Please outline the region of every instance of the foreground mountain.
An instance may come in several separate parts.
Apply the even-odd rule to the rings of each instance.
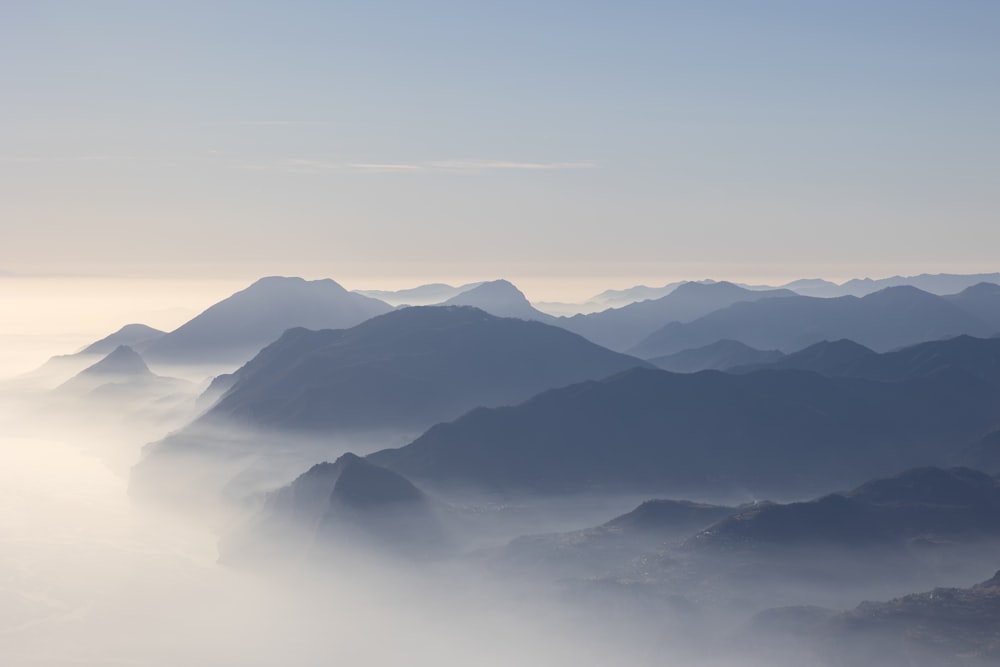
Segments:
[[[445,301],[440,305],[447,306],[473,306],[498,317],[510,317],[528,320],[534,320],[552,324],[559,324],[558,319],[534,308],[522,292],[509,282],[505,280],[496,280],[475,286]]]
[[[757,350],[737,341],[722,340],[699,348],[686,350],[670,355],[652,358],[650,362],[658,367],[671,372],[690,373],[706,370],[727,370],[739,367],[763,366],[781,359],[785,355],[775,350]]]
[[[498,318],[471,307],[405,307],[346,330],[289,330],[211,392],[223,393],[213,407],[187,427],[148,447],[132,474],[131,489],[137,494],[176,498],[216,492],[252,465],[258,478],[279,478],[290,471],[298,472],[314,462],[333,457],[346,440],[351,450],[380,448],[407,441],[437,422],[453,419],[475,407],[514,404],[547,389],[611,375],[646,363],[605,349],[560,328],[513,318]],[[253,490],[244,486],[236,495]]]
[[[212,306],[180,327],[145,346],[144,355],[152,362],[170,364],[205,364],[228,365],[243,363],[290,328],[303,327],[315,329],[351,327],[392,309],[388,304],[348,291],[332,280],[307,281],[300,278],[268,277],[257,281],[245,289]]]
[[[863,602],[851,611],[842,612],[814,607],[799,607],[772,609],[758,614],[738,640],[742,654],[766,655],[775,663],[780,664],[794,656],[800,664],[814,664],[823,667],[847,667],[855,665],[884,665],[888,667],[983,667],[1000,663],[1000,571],[991,578],[967,588],[939,587],[926,592],[902,596],[886,602]]]
[[[375,547],[382,553],[404,558],[416,558],[442,553],[448,545],[443,530],[427,497],[411,483],[400,475],[348,453],[341,456],[333,463],[318,463],[291,483],[267,495],[260,511],[244,526],[225,538],[219,548],[223,562],[264,564],[311,556],[321,556],[333,549],[362,551]]]
[[[830,299],[797,296],[737,303],[689,323],[673,323],[660,328],[630,350],[632,354],[645,358],[658,357],[724,340],[736,340],[757,349],[774,349],[790,353],[824,340],[848,339],[877,351],[886,351],[927,341],[948,338],[964,334],[987,338],[997,331],[975,313],[965,310],[961,301],[935,295],[910,287],[893,287],[859,298],[850,296]]]
[[[664,296],[656,299],[637,302],[620,308],[609,309],[596,313],[576,315],[572,317],[559,319],[558,324],[563,327],[608,348],[621,351],[633,346],[658,329],[671,322],[690,322],[719,309],[740,302],[762,300],[777,297],[795,296],[793,292],[786,290],[750,290],[727,282],[707,283],[688,282],[680,285]]]
[[[347,431],[381,428],[421,430],[437,422],[455,418],[474,407],[504,405],[522,401],[543,390],[607,376],[645,363],[629,356],[614,353],[556,327],[510,318],[498,318],[471,307],[414,307],[394,311],[347,330],[326,331],[290,330],[237,372],[231,387],[203,419],[208,421],[221,419],[257,427],[318,431]]]
[[[444,487],[491,489],[503,493],[523,491],[547,493],[627,490],[633,492],[670,493],[744,492],[776,496],[836,489],[908,466],[947,463],[1000,417],[997,387],[948,374],[895,383],[826,378],[813,373],[786,371],[735,375],[711,371],[681,375],[646,369],[634,369],[616,376],[550,391],[514,407],[474,410],[453,422],[436,425],[408,446],[372,454],[369,459],[419,481]]]

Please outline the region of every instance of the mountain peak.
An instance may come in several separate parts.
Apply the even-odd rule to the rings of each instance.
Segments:
[[[442,303],[445,306],[474,306],[496,316],[551,322],[554,318],[535,309],[521,291],[509,281],[501,279],[483,283],[467,291],[461,293]]]
[[[105,357],[79,374],[85,376],[105,376],[109,375],[137,377],[148,377],[153,375],[140,355],[127,345],[120,345]]]
[[[132,323],[124,326],[115,332],[85,347],[80,353],[86,355],[95,355],[99,354],[106,355],[120,345],[126,345],[132,347],[148,344],[163,336],[165,332],[159,330],[140,323]]]
[[[337,459],[333,465],[340,468],[340,473],[334,486],[331,499],[335,503],[359,509],[402,503],[422,502],[425,496],[408,480],[399,474],[363,459],[352,453],[347,453]]]

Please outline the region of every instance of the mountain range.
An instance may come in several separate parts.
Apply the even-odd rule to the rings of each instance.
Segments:
[[[757,350],[737,341],[729,340],[720,340],[699,348],[683,350],[672,354],[649,359],[650,363],[658,367],[672,372],[689,373],[705,370],[727,370],[735,368],[753,368],[767,365],[785,356],[777,350]]]
[[[680,285],[665,296],[595,313],[559,318],[557,324],[594,342],[614,350],[623,351],[635,345],[661,327],[672,322],[690,322],[734,303],[761,300],[775,297],[794,296],[793,292],[786,290],[768,290],[754,291],[726,282],[705,283],[689,282]]]
[[[474,410],[454,421],[436,425],[406,447],[370,454],[370,459],[416,481],[440,487],[489,489],[502,494],[523,492],[552,493],[625,490],[655,492],[745,492],[775,496],[836,488],[905,467],[953,461],[1000,418],[1000,388],[964,374],[945,373],[899,382],[830,378],[802,371],[768,371],[741,375],[707,371],[689,375],[637,368],[612,377],[548,391],[517,406]]]
[[[998,332],[984,312],[993,312],[1000,303],[1000,285],[974,286],[956,295],[942,297],[908,286],[888,288],[861,298],[850,296],[828,299],[798,296],[743,301],[715,311],[688,323],[672,322],[655,331],[628,351],[645,359],[659,357],[702,346],[721,340],[735,340],[757,349],[790,353],[820,341],[846,338],[877,351],[886,351],[918,343],[966,334],[979,337],[988,337]]]
[[[233,375],[232,386],[202,419],[222,419],[261,427],[300,430],[350,431],[377,428],[423,429],[437,422],[455,418],[474,407],[514,404],[546,389],[606,376],[646,363],[631,357],[607,350],[559,328],[513,318],[499,318],[468,306],[407,307],[369,320],[348,330],[289,330]]]
[[[262,348],[275,340],[287,329],[297,327],[317,329],[350,327],[391,310],[391,306],[378,300],[350,292],[331,280],[306,281],[300,278],[267,277],[217,303],[179,327],[144,346],[141,351],[150,362],[182,365],[205,364],[227,365],[243,363],[251,358]]]

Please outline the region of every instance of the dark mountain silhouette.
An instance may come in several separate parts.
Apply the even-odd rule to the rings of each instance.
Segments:
[[[886,351],[926,341],[947,338],[963,334],[985,337],[995,334],[993,327],[948,299],[907,286],[888,288],[859,299],[851,296],[829,299],[797,296],[737,303],[688,323],[671,323],[654,332],[629,351],[634,355],[646,358],[662,356],[726,339],[737,340],[757,349],[775,349],[789,353],[824,340],[849,339],[877,351]]]
[[[245,526],[223,539],[220,549],[222,561],[233,563],[259,562],[265,559],[300,557],[311,551],[334,548],[363,550],[375,546],[400,557],[422,557],[443,552],[447,545],[443,530],[427,497],[403,476],[373,464],[351,453],[346,453],[333,462],[316,464],[288,485],[269,494],[260,510]]]
[[[453,286],[442,283],[433,283],[411,288],[392,291],[388,290],[355,290],[355,293],[380,300],[394,306],[408,305],[412,306],[423,305],[437,305],[459,294],[475,287],[483,283],[471,283],[459,286]]]
[[[726,370],[736,367],[771,363],[783,357],[782,353],[775,350],[765,351],[757,350],[737,341],[721,340],[700,348],[685,350],[669,355],[648,360],[658,367],[672,372],[689,373],[705,370]]]
[[[897,381],[926,377],[945,372],[970,376],[1000,387],[1000,338],[976,338],[964,335],[949,339],[918,344],[896,351],[879,354],[852,341],[822,342],[768,364],[733,368],[731,372],[747,372],[764,369],[778,370],[783,369],[807,370],[833,377],[846,377],[885,381]]]
[[[966,541],[1000,538],[1000,481],[984,473],[966,468],[947,469],[925,467],[911,470],[890,478],[874,480],[843,494],[831,494],[812,501],[785,504],[763,503],[726,518],[691,538],[687,543],[690,548],[734,550],[739,549],[784,549],[793,545],[828,545],[844,547],[902,544],[915,540],[927,543],[961,540]]]
[[[117,331],[104,338],[89,345],[77,354],[92,355],[107,355],[120,345],[128,346],[133,349],[141,349],[164,335],[165,332],[139,323],[126,325]]]
[[[766,495],[813,492],[836,488],[909,466],[946,463],[1000,416],[997,388],[952,373],[897,383],[828,378],[812,373],[789,371],[735,375],[711,371],[680,375],[657,370],[635,369],[613,377],[549,391],[515,407],[474,410],[453,422],[436,425],[406,447],[374,453],[369,459],[416,480],[439,486],[484,488],[506,493],[520,491],[552,493],[593,490],[669,493],[743,490]]]
[[[810,371],[834,377],[857,377],[856,372],[865,377],[865,363],[880,355],[874,351],[847,338],[835,341],[822,341],[774,360],[729,368],[733,372],[750,372],[763,369],[778,370],[797,370]]]
[[[721,308],[726,307],[738,302],[762,300],[774,297],[794,296],[794,292],[786,290],[750,290],[728,282],[706,283],[689,282],[682,284],[665,296],[652,300],[642,301],[596,313],[584,314],[559,319],[559,325],[605,347],[621,351],[633,346],[661,327],[671,322],[689,322]],[[700,344],[686,346],[692,349],[719,339],[714,339]],[[681,350],[677,349],[663,354]]]
[[[180,364],[214,364],[227,365],[245,362],[266,345],[277,339],[286,329],[304,327],[316,329],[350,327],[392,309],[388,304],[348,291],[332,280],[307,281],[300,278],[266,277],[209,308],[177,329],[149,344],[144,350],[145,357],[153,362]]]
[[[348,330],[289,330],[230,377],[219,379],[221,396],[212,408],[188,426],[147,447],[143,458],[132,472],[130,489],[136,497],[179,499],[218,492],[254,460],[270,476],[294,463],[293,471],[329,456],[337,445],[306,445],[304,440],[339,442],[350,437],[353,449],[404,442],[435,423],[454,418],[475,407],[505,405],[522,401],[541,391],[587,379],[604,377],[646,362],[609,351],[561,328],[513,318],[497,318],[473,307],[408,307],[374,318]],[[194,470],[207,476],[197,482]],[[254,488],[244,488],[234,494],[253,492]]]
[[[959,463],[987,471],[996,474],[1000,474],[1000,430],[993,430],[982,438],[972,446],[959,458]]]
[[[498,318],[471,307],[414,307],[394,311],[347,330],[290,330],[237,372],[232,386],[204,419],[223,418],[257,426],[304,430],[359,430],[381,428],[422,429],[481,405],[503,405],[521,401],[544,389],[611,375],[644,362],[604,349],[559,328],[511,318]]]
[[[478,285],[451,298],[441,304],[445,306],[473,306],[498,317],[511,317],[528,320],[535,320],[551,324],[558,323],[558,319],[534,308],[520,290],[506,280],[495,280]]]
[[[738,511],[737,508],[724,506],[693,502],[685,500],[653,499],[642,503],[639,507],[606,523],[602,527],[610,530],[624,532],[637,531],[645,533],[652,532],[659,532],[666,535],[688,534],[717,521]]]

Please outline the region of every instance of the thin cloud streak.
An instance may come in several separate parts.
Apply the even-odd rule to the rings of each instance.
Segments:
[[[443,160],[409,163],[354,162],[346,163],[307,159],[287,159],[268,163],[250,163],[238,165],[242,169],[296,171],[313,173],[327,171],[400,173],[405,172],[471,172],[497,170],[520,171],[546,171],[592,169],[597,168],[598,164],[594,161],[560,162],[536,162],[470,159]]]

